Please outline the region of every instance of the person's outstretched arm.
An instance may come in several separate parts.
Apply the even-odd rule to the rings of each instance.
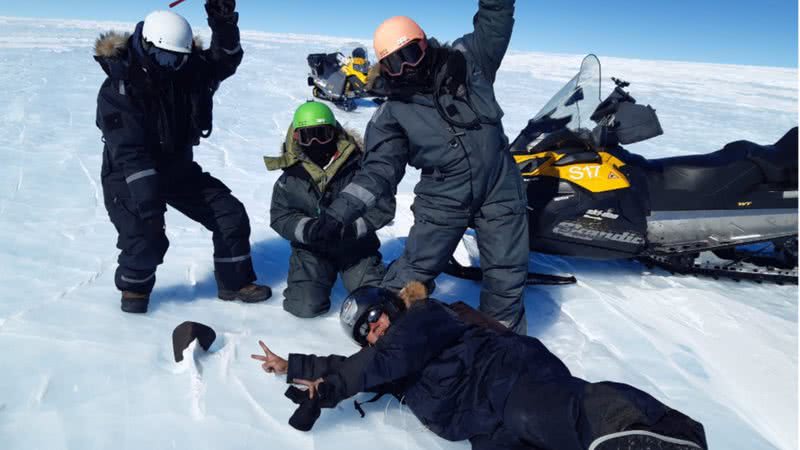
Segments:
[[[514,22],[514,8],[515,0],[479,0],[479,9],[473,19],[474,31],[455,41],[453,47],[457,49],[462,46],[482,68],[487,79],[493,82],[507,50],[512,34]]]
[[[326,209],[327,213],[344,225],[349,225],[360,217],[380,199],[385,196],[394,196],[396,187],[403,178],[408,160],[408,140],[405,133],[384,103],[377,111],[368,125],[366,133],[366,149],[361,168],[332,204]]]
[[[206,58],[211,64],[213,68],[215,81],[220,82],[233,75],[243,58],[243,51],[240,44],[240,32],[238,26],[238,14],[235,10],[235,0],[207,0],[205,8],[208,14],[208,24],[212,31],[211,47],[205,51]]]
[[[384,195],[376,201],[376,204],[366,212],[363,216],[359,218],[350,226],[354,228],[354,237],[360,238],[366,235],[373,233],[382,228],[394,219],[396,210],[395,192],[391,192]]]

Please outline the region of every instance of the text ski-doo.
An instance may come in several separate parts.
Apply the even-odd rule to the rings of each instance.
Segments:
[[[365,49],[359,47],[353,50],[350,57],[345,57],[340,53],[320,53],[308,55],[307,59],[310,70],[308,78],[308,85],[312,87],[313,96],[320,99],[329,101],[338,107],[346,111],[350,111],[356,108],[355,99],[370,96],[367,90],[368,76],[370,65]]]
[[[731,142],[717,152],[652,160],[629,152],[620,146],[643,141],[664,133],[653,108],[638,104],[624,89],[630,84],[613,78],[616,88],[603,102],[600,96],[600,63],[593,54],[584,59],[580,72],[549,101],[511,144],[511,151],[527,185],[531,250],[551,254],[598,259],[637,258],[649,266],[658,266],[674,273],[797,284],[798,190],[798,129],[794,127],[773,145],[760,145],[746,141]],[[476,269],[462,267],[453,260],[447,273],[476,279]]]

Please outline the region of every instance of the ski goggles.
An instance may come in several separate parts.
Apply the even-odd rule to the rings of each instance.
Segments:
[[[427,42],[420,40],[415,40],[383,58],[380,62],[383,72],[390,76],[401,76],[405,67],[416,67],[421,63],[426,54]]]
[[[329,125],[321,125],[319,126],[305,127],[295,131],[294,136],[296,141],[302,146],[309,146],[315,142],[322,145],[329,143],[334,139],[336,130],[335,128]]]
[[[143,40],[143,46],[146,53],[154,63],[155,63],[160,67],[172,71],[178,71],[185,65],[189,58],[189,54],[175,52],[159,48],[146,40]]]
[[[368,311],[366,318],[359,328],[358,332],[361,337],[365,338],[369,335],[370,331],[370,325],[379,321],[385,310],[381,307],[375,307]]]

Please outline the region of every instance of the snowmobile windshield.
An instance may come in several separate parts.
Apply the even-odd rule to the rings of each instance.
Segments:
[[[594,127],[591,123],[590,117],[601,101],[601,67],[598,59],[594,54],[589,54],[584,58],[579,71],[570,81],[555,94],[532,120],[537,121],[544,118],[557,119],[570,118],[566,127],[574,131],[581,128],[590,130]]]

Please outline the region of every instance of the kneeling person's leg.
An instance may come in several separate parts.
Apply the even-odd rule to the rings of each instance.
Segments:
[[[334,264],[326,258],[304,249],[293,248],[289,263],[289,270],[283,305],[284,309],[294,315],[303,318],[309,318],[318,316],[327,312],[330,308],[330,295],[331,289],[335,282],[337,273]]]

